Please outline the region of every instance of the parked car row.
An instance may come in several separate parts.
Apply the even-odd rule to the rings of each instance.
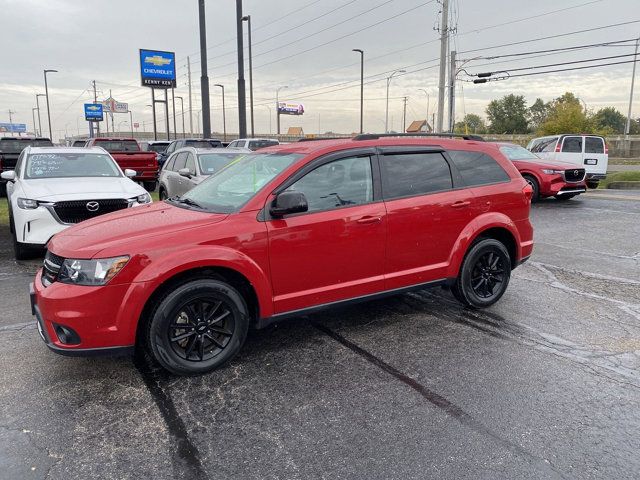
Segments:
[[[0,140],[0,172],[9,171],[14,169],[19,156],[23,149],[29,146],[53,146],[53,144],[49,138],[31,137],[2,137]],[[0,182],[0,197],[5,196],[6,194],[6,185],[4,182]]]

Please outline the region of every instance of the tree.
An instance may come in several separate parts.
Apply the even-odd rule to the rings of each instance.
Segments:
[[[553,101],[549,104],[549,112],[547,118],[538,129],[539,134],[548,135],[567,133],[594,132],[595,130],[594,123],[583,106],[581,100],[571,92],[567,92]]]
[[[494,100],[490,102],[486,110],[487,116],[490,124],[489,129],[491,133],[496,133],[500,134],[505,133],[511,134],[518,133],[527,133],[528,129],[527,112],[528,112],[524,96],[519,96],[511,94],[505,96],[499,100]]]
[[[615,108],[613,107],[607,107],[599,109],[594,116],[593,119],[595,127],[602,132],[606,131],[610,134],[623,134],[626,126],[626,117]]]
[[[487,128],[484,122],[480,116],[475,114],[466,114],[462,121],[455,124],[455,132],[467,134],[468,133],[477,133],[479,134],[486,133]]]
[[[532,131],[537,130],[547,119],[549,115],[551,108],[551,103],[545,103],[541,98],[537,98],[528,111],[528,116],[529,126]]]

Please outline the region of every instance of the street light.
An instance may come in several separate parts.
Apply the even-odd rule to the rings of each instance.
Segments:
[[[43,71],[44,73],[45,93],[47,109],[47,112],[49,128],[50,140],[53,141],[52,129],[50,113],[50,107],[48,91],[47,77],[47,73],[56,73],[59,71],[51,69],[50,69],[46,69]]]
[[[118,123],[118,132],[120,132],[120,127],[123,123],[125,124],[130,123],[126,120],[124,120],[119,122]]]
[[[184,138],[186,138],[185,128],[185,124],[184,105],[184,100],[182,96],[176,96],[175,98],[180,100],[181,104],[182,119],[183,137]]]
[[[224,85],[220,84],[215,84],[214,86],[220,87],[222,90],[222,99],[223,121],[223,138],[226,143],[227,138],[226,127],[226,117],[225,98],[225,94]]]
[[[425,89],[420,88],[420,89],[417,90],[424,92],[427,98],[427,102],[426,119],[426,123],[428,127],[429,114],[430,102],[430,97],[428,91]]]
[[[262,105],[267,108],[269,112],[269,133],[271,136],[272,132],[272,122],[271,107],[268,105]]]
[[[36,94],[36,102],[38,114],[38,132],[39,130],[38,136],[42,136],[41,118],[40,113],[39,101],[38,99],[39,97],[43,97],[46,95],[42,94]]]
[[[360,91],[361,89],[360,96],[360,134],[363,134],[363,101],[364,73],[364,51],[360,49],[353,49],[352,51],[360,53],[361,61],[361,86]]]
[[[287,86],[281,86],[276,89],[276,106],[277,126],[277,134],[280,135],[280,119],[279,100],[279,91],[282,89],[286,89],[289,87]]]
[[[394,75],[398,73],[406,73],[406,71],[404,70],[395,70],[388,78],[387,76],[386,97],[386,104],[385,125],[385,133],[389,133],[388,126],[388,120],[389,100],[389,89],[391,81]]]
[[[130,122],[131,132],[131,136],[133,139],[134,135],[134,126],[133,121],[132,112],[129,108]]]
[[[252,37],[251,20],[251,16],[247,15],[242,17],[242,21],[246,21],[248,25],[248,42],[249,64],[249,76],[250,98],[250,104],[251,126],[251,134],[252,138],[255,137],[254,118],[254,108],[253,89],[252,66]]]
[[[34,128],[35,135],[36,137],[38,136],[37,131],[36,123],[35,118],[35,112],[37,109],[37,107],[32,107],[33,129]]]

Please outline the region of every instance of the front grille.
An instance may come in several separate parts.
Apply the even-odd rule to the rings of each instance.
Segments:
[[[566,182],[580,182],[584,180],[585,174],[585,169],[567,169],[569,170],[565,170],[564,174]]]
[[[125,199],[105,199],[101,200],[91,200],[69,201],[56,202],[53,207],[56,214],[61,222],[72,224],[93,218],[103,214],[112,212],[127,208],[130,203]]]
[[[47,250],[43,264],[42,282],[45,287],[56,281],[59,272],[65,259]]]

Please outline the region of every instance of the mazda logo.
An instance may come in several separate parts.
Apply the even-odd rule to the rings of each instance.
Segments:
[[[98,211],[99,207],[100,206],[98,202],[94,201],[90,201],[92,202],[88,202],[86,205],[87,210],[91,212],[95,212]]]
[[[577,176],[579,175],[579,170],[574,170],[574,175]]]

